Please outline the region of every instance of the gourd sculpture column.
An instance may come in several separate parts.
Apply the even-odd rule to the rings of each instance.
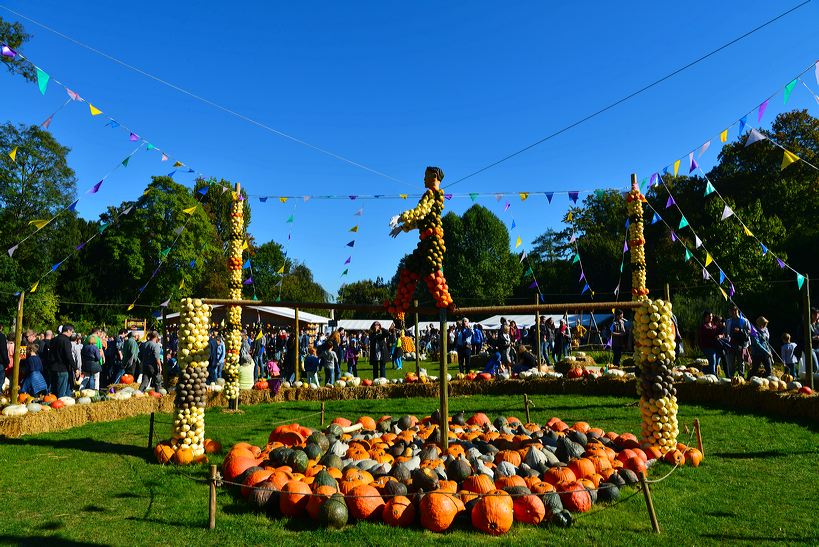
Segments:
[[[230,304],[227,308],[227,327],[226,354],[224,370],[225,386],[224,390],[230,409],[238,409],[239,383],[239,360],[241,345],[241,321],[242,313],[241,306]],[[229,270],[229,299],[239,301],[242,297],[242,254],[245,241],[243,217],[244,202],[241,195],[239,185],[233,195],[233,201],[231,211],[231,229],[230,233],[228,266]]]
[[[671,303],[660,300],[650,301],[646,284],[645,242],[642,204],[645,200],[637,185],[636,176],[632,175],[632,189],[627,197],[627,209],[629,217],[629,242],[632,271],[632,299],[643,304],[635,311],[634,331],[635,349],[634,358],[640,374],[638,389],[642,419],[641,437],[643,446],[657,446],[664,453],[676,448],[678,431],[676,390],[673,386],[671,369],[675,356],[675,345]]]
[[[174,427],[171,444],[175,451],[177,463],[191,463],[179,452],[184,449],[190,449],[193,460],[205,454],[204,443],[204,417],[206,402],[206,381],[208,373],[210,307],[199,299],[184,298],[181,302],[178,361],[181,372],[180,380],[176,390]]]

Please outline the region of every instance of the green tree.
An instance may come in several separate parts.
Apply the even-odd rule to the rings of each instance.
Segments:
[[[19,52],[21,48],[31,37],[19,22],[10,23],[2,18],[0,18],[0,41],[7,45],[16,52]],[[36,77],[36,70],[32,63],[24,60],[18,55],[13,57],[7,56],[0,57],[0,61],[6,66],[7,70],[13,74],[18,74],[30,81],[35,81]]]
[[[341,303],[351,304],[374,305],[382,305],[391,298],[391,293],[390,286],[381,277],[377,277],[376,280],[366,279],[346,284],[341,285],[338,291],[337,301]],[[347,311],[336,314],[340,318],[366,318],[372,316],[372,313]]]
[[[260,300],[268,301],[295,302],[325,302],[329,301],[329,295],[323,287],[314,280],[311,270],[304,264],[290,259],[286,257],[280,244],[271,240],[261,245],[254,250],[251,259],[253,270],[253,277],[256,293]]]

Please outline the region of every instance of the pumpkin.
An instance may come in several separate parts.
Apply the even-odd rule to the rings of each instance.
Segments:
[[[494,490],[478,500],[472,508],[471,517],[472,526],[477,529],[491,535],[502,535],[509,531],[514,521],[514,506],[512,498],[506,492]]]
[[[314,489],[313,496],[310,496],[306,507],[307,514],[314,520],[318,520],[321,507],[333,494],[337,493],[337,490],[331,486],[323,485]]]
[[[522,523],[536,525],[543,521],[545,514],[545,508],[543,502],[535,495],[530,494],[513,498],[513,510],[514,520]]]
[[[443,492],[447,492],[453,494],[457,493],[458,489],[458,484],[456,481],[448,480],[440,480],[439,483],[439,490]]]
[[[694,467],[698,467],[703,459],[703,455],[699,449],[691,447],[687,449],[684,454],[684,458],[686,462],[692,464],[690,465]]]
[[[665,462],[676,466],[681,466],[685,464],[685,458],[683,454],[680,450],[674,450],[670,451],[665,454],[664,459]]]
[[[306,512],[306,508],[311,492],[309,485],[303,482],[295,480],[291,480],[283,485],[279,499],[280,503],[280,510],[283,515],[289,517],[298,517],[303,516]]]
[[[544,482],[555,485],[561,482],[574,482],[577,478],[574,472],[570,468],[557,466],[548,469],[543,475]]]
[[[188,465],[192,463],[194,458],[193,451],[189,448],[184,446],[178,449],[177,449],[172,459],[172,462],[178,465]]]
[[[530,486],[530,491],[534,494],[538,495],[542,495],[547,493],[556,491],[555,487],[551,484],[545,481],[541,481],[537,483]]]
[[[276,471],[272,469],[259,469],[249,475],[242,481],[241,496],[247,499],[256,484],[266,480]]]
[[[485,494],[495,489],[495,486],[491,478],[487,475],[483,474],[469,476],[462,484],[463,489],[472,492],[479,494]]]
[[[433,491],[426,494],[421,500],[419,507],[421,525],[428,530],[435,532],[442,532],[448,529],[452,524],[459,510],[457,497],[447,492]]]
[[[616,485],[612,484],[602,484],[597,491],[597,498],[599,502],[613,502],[619,499],[620,495],[620,490]]]
[[[56,395],[52,394],[48,394],[43,397],[43,402],[47,404],[48,404],[52,403],[57,400],[57,399]]]
[[[409,499],[404,496],[399,495],[389,499],[385,505],[383,512],[383,520],[387,525],[397,527],[407,527],[414,523],[416,516],[416,511],[415,507]]]
[[[254,485],[247,498],[250,505],[258,511],[265,510],[274,494],[278,494],[278,489],[271,480],[264,480]]]
[[[165,464],[170,463],[172,458],[174,454],[174,450],[169,444],[163,443],[158,443],[154,449],[154,454],[157,460],[161,464]]]
[[[565,509],[572,512],[586,512],[590,510],[592,503],[591,497],[587,489],[580,483],[575,482],[567,485],[565,489],[558,494]]]
[[[66,405],[65,404],[64,402],[58,399],[58,400],[53,401],[50,405],[51,408],[56,409],[62,408]]]
[[[647,446],[644,451],[648,459],[660,460],[663,456],[662,450],[657,446]]]
[[[339,494],[333,494],[326,502],[322,504],[319,510],[319,515],[318,519],[320,524],[328,528],[337,529],[341,529],[346,525],[349,516],[347,507],[343,496]]]
[[[377,489],[369,484],[363,484],[353,488],[347,497],[348,510],[352,517],[359,520],[375,520],[380,519],[385,505],[384,501]]]
[[[263,379],[258,381],[254,384],[253,389],[260,390],[267,390],[269,387],[268,381]]]
[[[132,375],[128,374],[123,374],[120,379],[120,383],[123,384],[128,385],[133,383],[134,382],[134,378]]]
[[[455,459],[451,460],[447,466],[447,476],[451,479],[461,483],[473,474],[472,468],[469,462],[465,458],[463,452],[463,448],[458,445],[461,450],[461,454]]]
[[[495,488],[499,490],[504,490],[511,487],[527,487],[526,482],[523,478],[518,475],[513,475],[511,476],[499,477],[495,482]]]
[[[320,486],[327,486],[331,487],[335,490],[339,489],[338,488],[338,484],[336,479],[331,475],[329,471],[325,469],[321,469],[318,473],[314,475],[314,480],[313,482],[314,488],[318,488]]]
[[[358,419],[357,423],[362,424],[363,429],[370,431],[375,431],[376,427],[376,421],[371,417],[367,416],[363,416]]]
[[[638,456],[633,456],[629,458],[623,463],[625,468],[632,471],[637,474],[645,474],[647,469],[645,462]]]
[[[596,473],[597,468],[594,462],[587,458],[579,458],[569,462],[568,466],[574,473],[577,478],[588,478]]]
[[[251,457],[243,456],[234,456],[228,455],[222,465],[222,474],[225,479],[229,481],[233,481],[248,469],[256,465],[256,459]]]
[[[487,426],[491,423],[487,415],[483,413],[476,413],[467,420],[467,425],[482,427]]]
[[[516,467],[520,466],[522,460],[521,455],[517,451],[511,450],[503,450],[498,452],[495,456],[494,464],[498,464],[504,461],[510,463]]]

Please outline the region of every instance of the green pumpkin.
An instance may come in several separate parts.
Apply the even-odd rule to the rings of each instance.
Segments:
[[[529,488],[522,486],[512,486],[502,489],[509,494],[514,498],[532,494],[531,490]]]
[[[318,444],[313,443],[309,442],[305,447],[304,451],[307,455],[309,459],[314,460],[318,460],[322,453],[322,451]]]
[[[448,479],[461,483],[473,474],[472,468],[469,462],[462,455],[455,459],[449,462],[446,469]]]
[[[300,450],[293,450],[291,454],[288,458],[287,463],[296,473],[305,473],[309,465],[309,457],[304,451]]]
[[[96,395],[90,398],[92,403],[100,402],[103,399],[98,395]]]
[[[573,518],[570,512],[566,510],[560,511],[560,512],[553,514],[550,519],[550,523],[558,527],[565,528],[571,527],[573,523]]]
[[[602,483],[597,491],[597,500],[600,502],[612,502],[617,501],[620,497],[620,490],[616,485],[612,484]]]
[[[411,428],[412,420],[409,415],[403,415],[398,421],[397,427],[403,431],[403,430],[407,430]]]
[[[545,508],[545,519],[548,519],[564,510],[562,502],[557,492],[547,492],[542,495],[541,498]]]
[[[388,498],[399,496],[407,496],[408,490],[405,484],[396,480],[390,480],[380,489],[380,493],[384,496]]]
[[[337,424],[331,423],[326,429],[326,433],[333,436],[337,438],[343,436],[343,429]]]
[[[319,508],[319,521],[322,526],[333,529],[341,529],[347,524],[349,516],[346,504],[344,500],[344,496],[340,494],[334,494]]]
[[[319,446],[322,454],[326,452],[329,448],[329,441],[327,437],[323,434],[321,432],[315,431],[307,439],[307,443],[314,443]]]
[[[285,465],[286,460],[290,452],[292,452],[292,449],[285,447],[280,447],[272,450],[269,454],[268,459],[272,462],[274,467],[279,467]]]
[[[331,476],[329,472],[323,469],[314,476],[314,484],[316,488],[319,486],[330,486],[338,490],[338,484],[335,478]]]
[[[376,427],[376,431],[380,433],[386,433],[390,432],[391,428],[392,422],[391,418],[387,418],[377,423]]]
[[[342,461],[340,457],[328,451],[320,460],[320,464],[326,467],[331,468],[335,468],[340,470],[344,467]]]

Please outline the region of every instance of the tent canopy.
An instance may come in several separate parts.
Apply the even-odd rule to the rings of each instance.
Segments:
[[[242,324],[244,325],[262,322],[277,325],[288,325],[293,324],[295,317],[295,312],[294,308],[267,306],[242,306]],[[329,318],[306,312],[299,310],[299,321],[303,324],[308,324],[327,325]],[[225,308],[221,305],[214,305],[211,319],[214,323],[219,322],[225,317]],[[179,312],[170,314],[165,317],[169,324],[176,324],[179,320]]]
[[[389,329],[393,322],[391,319],[339,319],[337,322],[337,328],[342,328],[348,331],[360,331],[369,330],[371,326],[375,321],[379,321],[383,329]]]
[[[527,315],[497,315],[478,321],[471,321],[472,324],[479,323],[486,329],[491,330],[496,330],[500,328],[502,316],[508,322],[515,321],[518,327],[531,327],[535,322],[535,314]],[[584,326],[589,327],[591,322],[591,314],[568,314],[568,321],[570,326],[575,326],[579,320]],[[611,313],[594,314],[595,322],[599,325],[611,320],[613,316]],[[563,319],[563,315],[549,314],[541,314],[541,317],[552,318],[555,325],[558,325],[560,320]]]

